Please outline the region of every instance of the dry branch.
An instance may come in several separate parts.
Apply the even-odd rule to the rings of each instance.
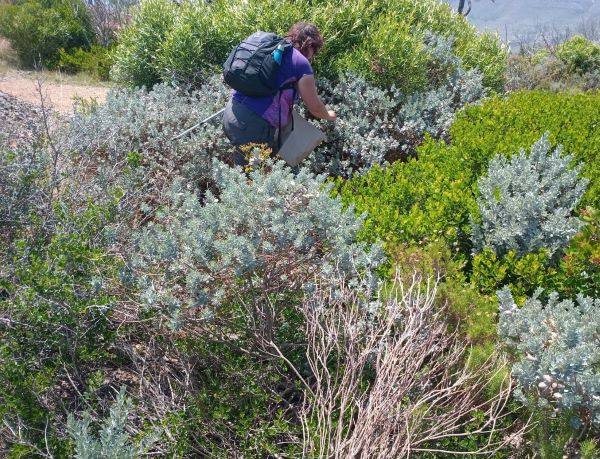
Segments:
[[[397,281],[389,291],[381,293],[378,301],[370,302],[373,292],[356,291],[343,283],[320,285],[303,306],[306,319],[307,357],[311,372],[310,385],[305,382],[306,394],[301,415],[304,433],[304,455],[308,457],[329,458],[400,458],[418,452],[453,454],[491,454],[504,446],[509,436],[503,435],[498,423],[507,414],[506,405],[511,393],[511,383],[504,359],[496,355],[478,368],[466,361],[465,350],[455,334],[450,333],[442,317],[443,312],[435,303],[436,285],[414,277],[408,287]],[[440,441],[467,435],[484,436],[488,441],[476,451],[445,451],[436,447]],[[486,398],[486,390],[498,372],[506,376],[495,396]],[[484,413],[484,421],[471,431],[466,428],[477,413]]]

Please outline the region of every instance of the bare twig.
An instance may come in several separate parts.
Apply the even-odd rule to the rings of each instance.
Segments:
[[[398,282],[375,302],[369,302],[374,292],[357,291],[346,286],[342,278],[330,285],[321,285],[303,306],[306,320],[307,357],[312,376],[310,385],[302,378],[306,391],[301,418],[303,425],[305,454],[321,458],[371,458],[408,457],[411,453],[428,451],[449,454],[491,454],[503,447],[510,437],[502,435],[503,428],[498,427],[498,421],[507,415],[506,406],[511,390],[511,381],[502,358],[498,355],[476,369],[464,360],[464,347],[460,345],[455,334],[449,333],[435,302],[436,284],[425,283],[415,275],[408,287]],[[448,451],[435,447],[440,441],[468,435],[479,435],[488,440],[475,451]],[[494,376],[494,369],[507,375],[495,396],[487,399],[484,394]],[[471,425],[477,411],[486,415],[481,423]]]

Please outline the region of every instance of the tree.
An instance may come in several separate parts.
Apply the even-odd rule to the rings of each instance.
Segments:
[[[471,10],[472,5],[472,1],[470,0],[459,0],[458,7],[457,6],[458,13],[466,17],[470,12]],[[466,11],[465,8],[465,3],[466,5]],[[490,1],[495,2],[495,0]]]
[[[465,6],[465,0],[459,0],[458,9],[459,14],[461,14],[465,16],[465,17],[470,13],[472,5],[471,0],[466,0],[467,5],[467,9],[466,11],[464,10]]]

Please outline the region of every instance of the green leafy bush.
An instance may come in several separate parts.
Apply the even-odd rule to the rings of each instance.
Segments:
[[[80,48],[88,50],[95,41],[95,37],[92,18],[85,4],[80,0],[27,0],[13,5],[8,4],[0,5],[0,35],[6,37],[17,54],[22,65],[29,68],[39,65],[44,65],[50,68],[57,67],[60,49],[69,50]]]
[[[471,245],[469,239],[470,227],[469,218],[477,207],[472,185],[474,181],[473,173],[465,164],[461,153],[453,149],[448,149],[445,143],[438,143],[428,138],[417,150],[419,158],[413,158],[406,162],[396,162],[385,168],[375,167],[368,173],[362,176],[357,176],[346,182],[339,181],[338,191],[346,204],[352,204],[359,213],[366,212],[364,236],[370,240],[377,238],[383,241],[387,248],[393,248],[396,244],[404,242],[422,244],[438,240],[446,242],[453,252],[468,253]]]
[[[392,264],[384,274],[386,279],[397,278],[408,284],[416,274],[424,279],[440,278],[438,288],[437,299],[440,305],[447,310],[447,318],[452,327],[456,327],[465,340],[474,345],[473,353],[488,356],[492,354],[489,346],[496,341],[496,332],[497,302],[490,294],[496,290],[481,293],[474,286],[470,285],[464,271],[465,263],[461,260],[456,260],[455,253],[446,246],[445,242],[440,240],[423,246],[418,246],[414,244],[400,244],[389,250]]]
[[[564,254],[560,261],[559,268],[550,288],[558,292],[564,297],[572,297],[578,294],[582,294],[596,298],[600,297],[600,214],[596,209],[589,207],[581,210],[581,218],[586,224],[579,234],[575,236],[568,247],[564,250]]]
[[[23,438],[9,437],[8,442],[16,448],[22,441],[33,446],[44,444],[44,430],[48,428],[52,439],[50,447],[59,455],[65,446],[60,438],[61,423],[57,420],[61,413],[51,408],[77,396],[76,392],[56,390],[62,385],[67,385],[71,374],[76,374],[83,380],[100,365],[105,365],[112,359],[111,346],[114,331],[109,319],[113,304],[111,293],[119,264],[104,251],[96,240],[114,209],[91,205],[87,210],[76,215],[57,213],[55,234],[47,238],[42,237],[32,238],[31,234],[43,235],[45,231],[36,228],[35,217],[30,220],[27,231],[14,240],[4,259],[13,259],[12,263],[0,270],[0,288],[7,296],[0,301],[0,311],[4,319],[0,325],[0,398],[3,402],[0,412],[0,417],[13,426],[24,425]]]
[[[600,45],[591,41],[580,35],[576,35],[566,41],[557,47],[556,52],[557,57],[572,71],[583,73],[600,70]]]
[[[96,45],[92,45],[89,52],[82,48],[76,48],[66,52],[63,48],[59,49],[59,57],[57,67],[69,73],[85,72],[105,81],[109,80],[109,74],[112,63],[112,57],[110,53],[110,48]]]
[[[484,171],[490,159],[498,153],[511,155],[533,143],[545,132],[549,132],[548,139],[552,145],[562,144],[565,150],[573,155],[573,164],[582,163],[581,174],[589,180],[588,188],[582,199],[581,205],[596,208],[599,202],[600,182],[600,162],[597,153],[600,149],[600,131],[597,127],[600,119],[600,97],[596,94],[566,94],[535,92],[517,92],[505,99],[493,97],[477,107],[470,107],[459,113],[450,131],[452,145],[447,148],[447,155],[460,154],[463,160],[463,167],[473,171],[475,177]],[[565,249],[559,264],[549,265],[538,260],[535,265],[527,269],[529,280],[518,274],[511,268],[512,274],[506,273],[506,282],[517,287],[518,294],[531,293],[534,285],[529,281],[536,279],[543,286],[570,297],[578,293],[592,294],[596,289],[592,285],[597,275],[596,256],[600,243],[594,235],[594,225],[587,225],[582,231]],[[492,274],[476,269],[474,281],[486,292],[488,287],[493,288],[494,283],[479,282]],[[512,266],[508,260],[499,264]],[[496,284],[497,288],[504,284]]]
[[[580,210],[582,219],[586,224],[564,249],[559,260],[551,260],[546,249],[519,257],[513,250],[500,257],[490,249],[485,249],[473,257],[470,281],[483,293],[489,294],[507,285],[519,300],[533,294],[538,287],[557,292],[563,298],[571,298],[579,294],[596,297],[600,295],[600,243],[599,245],[600,225],[597,211],[591,207]]]
[[[120,82],[128,81],[137,86],[145,86],[149,88],[160,81],[160,72],[155,64],[161,45],[165,41],[167,33],[173,26],[176,16],[176,3],[162,0],[148,0],[141,3],[136,9],[133,14],[131,25],[125,29],[119,37],[119,43],[115,52],[115,63],[111,71],[111,78]]]
[[[582,176],[590,180],[587,191],[582,200],[582,205],[591,205],[597,208],[600,203],[600,158],[597,153],[600,149],[600,132],[598,121],[600,117],[600,94],[584,94],[550,93],[538,91],[528,92],[524,91],[511,94],[508,98],[492,97],[479,106],[468,107],[458,114],[450,131],[451,145],[447,147],[447,154],[461,154],[466,169],[472,169],[476,178],[487,169],[489,161],[497,154],[514,155],[521,149],[527,149],[547,131],[550,144],[554,147],[560,145],[573,156],[575,163],[583,163]]]
[[[426,89],[432,80],[429,70],[437,68],[435,57],[425,47],[426,36],[430,33],[456,38],[452,50],[462,61],[466,69],[480,69],[485,86],[498,91],[502,90],[506,51],[497,38],[478,34],[463,17],[454,13],[449,6],[432,0],[397,0],[325,2],[268,0],[199,2],[177,6],[164,0],[152,0],[143,3],[134,18],[131,26],[122,34],[116,56],[115,79],[131,85],[151,85],[161,81],[176,80],[195,84],[202,81],[206,74],[222,65],[233,46],[257,29],[272,31],[284,34],[293,23],[303,19],[314,22],[322,32],[326,43],[321,56],[315,62],[315,69],[318,75],[334,80],[341,74],[349,71],[363,77],[368,81],[384,86],[394,85],[405,93]]]
[[[193,392],[185,401],[185,406],[167,421],[169,429],[178,431],[175,437],[177,444],[171,451],[178,449],[184,455],[200,452],[209,457],[227,458],[233,453],[251,457],[258,457],[268,454],[285,454],[293,456],[301,453],[301,428],[297,423],[293,407],[289,405],[288,400],[297,400],[301,395],[300,389],[295,386],[296,377],[285,363],[258,353],[252,335],[246,332],[253,327],[252,319],[243,304],[226,303],[222,305],[222,314],[227,320],[204,328],[209,336],[195,338],[177,337],[176,347],[182,349],[197,362],[198,376],[196,381],[199,390]],[[288,304],[284,307],[274,298],[274,305],[283,313],[275,317],[280,326],[274,330],[273,341],[286,348],[285,355],[293,362],[302,361],[303,350],[299,347],[295,349],[288,347],[288,343],[302,343],[303,318],[290,307],[298,302],[298,298],[290,297],[280,299]],[[252,354],[243,350],[253,349]]]
[[[536,251],[520,260],[515,255],[497,256],[485,251],[469,261],[472,246],[469,235],[473,229],[469,217],[479,215],[476,200],[476,182],[487,168],[490,160],[498,154],[512,155],[534,143],[548,130],[551,145],[561,144],[574,158],[573,163],[584,162],[580,173],[589,180],[588,189],[582,200],[583,205],[597,204],[600,188],[600,162],[595,152],[600,151],[600,131],[597,127],[600,116],[600,98],[593,94],[559,94],[536,92],[518,92],[506,98],[494,97],[477,106],[471,106],[458,113],[449,133],[451,143],[429,140],[416,149],[417,158],[404,162],[397,162],[384,169],[376,167],[366,174],[338,184],[337,189],[346,204],[353,204],[358,212],[366,212],[363,236],[368,239],[381,238],[390,254],[399,243],[426,244],[436,240],[442,240],[457,258],[466,261],[465,272],[477,290],[489,294],[504,285],[513,285],[519,295],[532,294],[538,284],[565,294],[594,291],[593,283],[597,277],[597,256],[599,244],[593,225],[588,225],[565,249],[559,263]]]
[[[513,155],[521,149],[528,148],[547,131],[550,145],[562,144],[565,150],[573,155],[574,161],[583,163],[581,174],[590,181],[588,189],[582,200],[582,204],[597,203],[600,189],[600,162],[595,152],[600,151],[600,130],[596,129],[600,115],[600,96],[591,94],[556,94],[537,92],[519,92],[507,98],[492,97],[480,105],[470,106],[459,112],[449,132],[450,144],[441,141],[427,140],[416,150],[417,158],[404,162],[396,162],[386,169],[375,168],[363,176],[339,183],[339,190],[345,203],[353,203],[358,212],[368,212],[365,225],[367,237],[378,237],[392,245],[398,242],[415,242],[442,238],[450,244],[459,243],[462,253],[468,253],[471,244],[466,235],[470,233],[469,215],[476,215],[475,183],[487,168],[490,160],[498,154]]]
[[[233,5],[223,5],[224,10],[219,14],[213,13],[218,6],[209,2],[185,2],[177,9],[172,27],[166,32],[165,39],[156,53],[155,65],[161,81],[169,82],[174,81],[195,87],[199,86],[209,77],[222,71],[222,64],[232,47],[232,43],[237,42],[241,34],[239,21],[244,21],[236,16],[240,11]],[[271,14],[289,10],[284,4],[276,8]],[[248,18],[248,24],[254,24],[255,18]],[[252,32],[246,25],[248,31],[248,35]]]
[[[538,287],[552,285],[557,269],[555,265],[551,263],[547,251],[543,249],[538,251],[520,256],[513,250],[503,255],[498,255],[492,250],[487,248],[474,256],[472,262],[472,271],[470,277],[471,282],[482,292],[486,294],[492,294],[503,286],[508,286],[518,299],[522,299],[527,295],[532,295]]]
[[[0,222],[0,346],[0,415],[4,426],[1,431],[3,451],[18,455],[34,454],[42,449],[53,455],[68,457],[68,445],[64,440],[64,423],[59,406],[68,406],[77,400],[87,384],[88,377],[100,367],[107,365],[113,356],[114,329],[110,320],[120,263],[106,251],[105,229],[116,217],[119,195],[117,190],[107,190],[93,200],[86,196],[87,185],[82,184],[69,155],[39,141],[33,148],[0,149],[0,186],[3,193],[3,218]]]

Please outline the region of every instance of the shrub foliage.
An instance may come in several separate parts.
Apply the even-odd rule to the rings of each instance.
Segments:
[[[364,173],[375,165],[384,165],[397,160],[414,156],[416,148],[427,134],[435,138],[446,139],[456,112],[466,104],[479,102],[486,93],[479,70],[465,71],[460,60],[452,52],[452,40],[430,34],[428,45],[443,69],[453,68],[447,76],[443,71],[438,82],[428,90],[405,95],[395,88],[388,91],[380,89],[355,75],[348,74],[337,83],[323,82],[324,98],[328,104],[334,108],[339,117],[335,124],[321,123],[327,135],[327,141],[309,157],[308,164],[314,172],[324,172],[335,176],[350,177],[354,173]]]
[[[478,185],[480,196],[478,200],[481,223],[473,223],[473,242],[476,252],[487,246],[501,256],[513,249],[519,256],[542,249],[547,250],[550,255],[565,247],[582,226],[582,222],[572,215],[586,188],[588,180],[577,178],[581,167],[568,169],[573,157],[569,155],[561,157],[561,147],[551,152],[547,136],[546,134],[532,146],[528,156],[523,149],[509,160],[500,154],[490,161],[487,177],[479,178]]]
[[[341,72],[352,72],[379,86],[395,86],[406,93],[425,89],[442,69],[426,45],[426,37],[430,32],[447,37],[454,36],[453,49],[467,69],[480,69],[485,86],[498,91],[502,89],[506,51],[496,38],[480,34],[447,5],[433,0],[397,0],[329,2],[257,0],[247,1],[224,1],[185,3],[179,6],[164,0],[152,0],[142,3],[134,17],[131,26],[122,34],[116,56],[114,75],[118,80],[131,85],[152,85],[160,81],[170,81],[174,78],[188,83],[198,83],[211,69],[220,67],[233,46],[257,29],[284,34],[293,23],[303,19],[313,22],[321,29],[326,41],[321,58],[314,65],[319,76],[335,80]]]
[[[600,71],[600,45],[589,40],[577,34],[558,46],[556,53],[557,57],[572,71],[584,73],[595,71]]]
[[[572,416],[572,423],[576,429],[585,423],[597,425],[600,421],[597,396],[600,380],[597,369],[598,351],[597,344],[599,301],[590,297],[578,296],[576,304],[570,300],[560,301],[556,293],[551,294],[545,304],[538,298],[542,291],[536,292],[521,308],[517,308],[509,290],[505,288],[498,292],[500,303],[500,316],[498,326],[498,335],[517,352],[518,361],[514,364],[512,373],[520,385],[516,395],[526,404],[532,403],[537,407],[550,413],[563,412]]]
[[[21,64],[27,68],[43,65],[53,69],[58,63],[60,49],[69,50],[79,48],[89,50],[91,45],[95,43],[95,34],[91,15],[85,4],[79,0],[54,0],[48,1],[29,0],[22,2],[0,5],[0,35],[7,38],[16,52]]]
[[[104,104],[80,99],[75,113],[39,138],[34,145],[0,145],[0,451],[10,457],[134,457],[145,454],[166,457],[405,457],[417,451],[425,458],[477,452],[504,457],[538,453],[593,457],[597,423],[597,300],[600,281],[599,219],[598,98],[593,94],[515,93],[506,98],[482,98],[501,87],[505,53],[495,37],[476,34],[463,18],[435,0],[323,1],[226,1],[173,3],[162,0],[143,1],[121,39],[113,72],[122,81],[147,88],[113,90]],[[328,42],[315,65],[326,100],[340,115],[336,123],[321,123],[329,138],[301,168],[289,168],[260,144],[246,147],[251,164],[244,170],[229,167],[232,150],[217,122],[209,122],[180,138],[176,134],[221,109],[230,93],[214,73],[233,44],[257,28],[281,32],[301,18],[316,22]],[[527,417],[509,399],[508,369],[497,349],[496,329],[515,359],[513,374],[520,399],[546,429],[543,438],[527,432]],[[77,66],[86,62],[88,52],[64,49],[63,64]],[[2,10],[15,13],[27,0]],[[558,293],[543,297],[537,287]],[[561,156],[560,143],[570,155]]]
[[[259,296],[299,288],[313,276],[336,268],[351,276],[377,265],[380,256],[376,250],[368,256],[363,245],[353,242],[361,223],[351,210],[343,212],[339,200],[334,200],[321,187],[324,178],[314,179],[305,170],[294,176],[279,163],[274,163],[268,175],[258,170],[250,173],[251,184],[239,171],[218,164],[214,168],[216,190],[201,197],[182,188],[180,183],[174,185],[171,205],[157,214],[155,223],[147,226],[136,238],[140,257],[135,266],[142,270],[140,282],[143,287],[143,299],[151,307],[160,307],[177,319],[186,307],[205,309],[207,314],[217,313],[220,304],[252,292]],[[169,276],[159,278],[151,275],[153,266]]]

